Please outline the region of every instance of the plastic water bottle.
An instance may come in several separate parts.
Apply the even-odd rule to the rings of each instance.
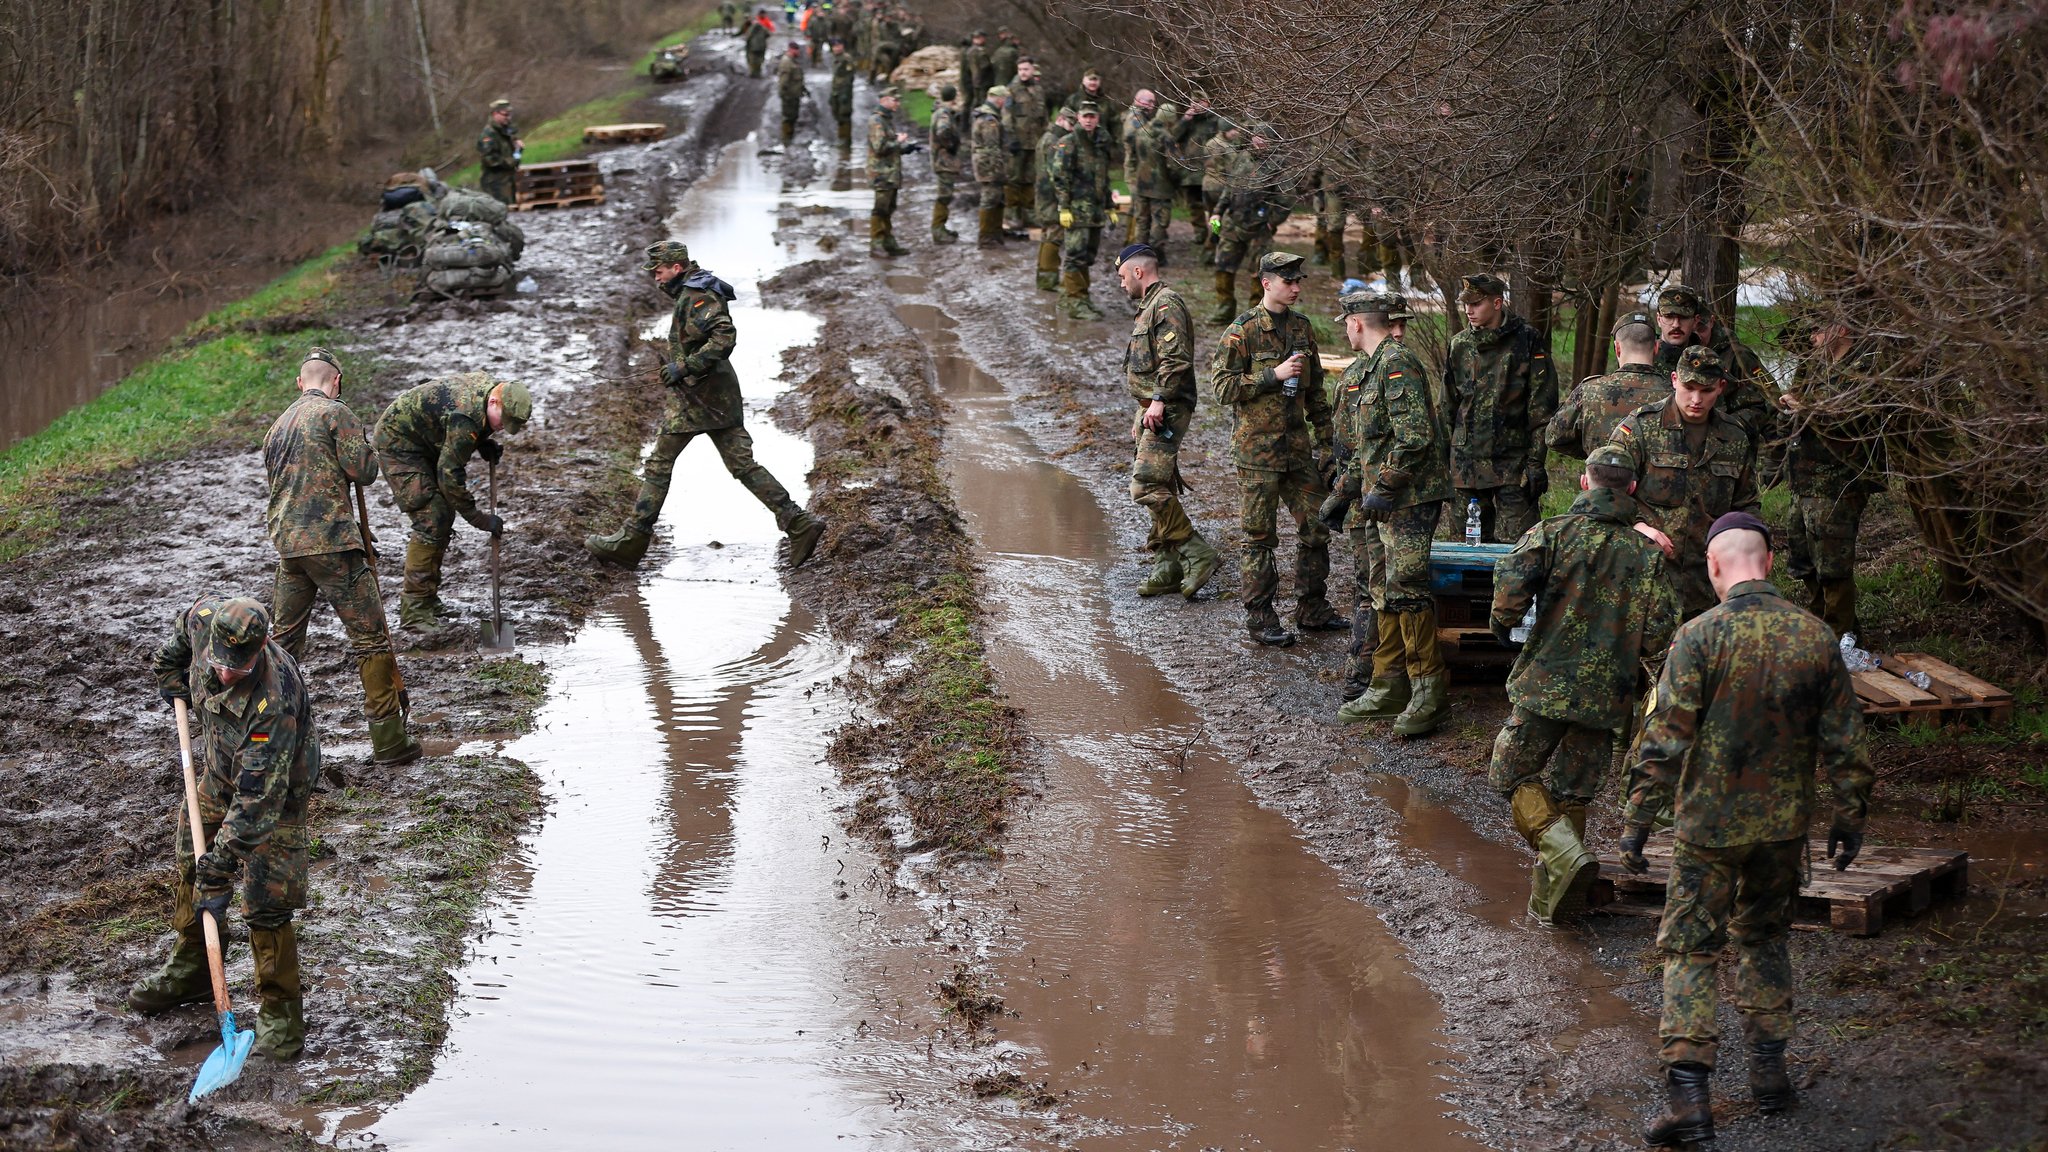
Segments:
[[[1538,612],[1538,601],[1532,600],[1531,604],[1520,623],[1510,630],[1510,640],[1517,644],[1527,644]]]
[[[1481,542],[1482,534],[1482,523],[1481,512],[1476,499],[1468,499],[1468,511],[1465,528],[1465,544],[1470,545],[1477,545]]]

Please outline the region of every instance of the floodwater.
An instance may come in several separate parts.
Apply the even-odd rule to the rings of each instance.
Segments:
[[[1044,795],[1014,826],[1003,878],[1017,950],[994,960],[1012,1018],[999,1022],[999,1035],[1022,1057],[1020,1074],[1043,1078],[1073,1115],[1072,1145],[1096,1150],[1224,1147],[1426,1149],[1471,1146],[1438,1098],[1449,1070],[1435,1002],[1405,964],[1401,947],[1370,910],[1344,894],[1333,871],[1309,854],[1284,818],[1263,808],[1204,740],[1200,719],[1155,666],[1112,632],[1103,586],[1114,537],[1091,493],[1044,457],[1016,424],[1002,385],[962,355],[949,317],[929,302],[903,302],[896,310],[923,337],[952,406],[946,448],[955,496],[980,546],[993,618],[988,652],[1006,690],[1049,755]],[[891,276],[896,292],[916,292],[915,277]]]

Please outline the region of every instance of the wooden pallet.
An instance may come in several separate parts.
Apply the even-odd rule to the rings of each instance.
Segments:
[[[617,144],[655,141],[664,138],[667,132],[667,125],[659,123],[622,123],[588,126],[583,130],[582,139],[585,144]]]
[[[522,204],[533,200],[557,200],[568,197],[603,193],[601,174],[596,161],[584,159],[522,166],[517,173],[517,201]]]
[[[600,205],[605,202],[605,194],[601,191],[592,194],[526,201],[511,206],[513,211],[531,211],[573,208]]]
[[[1908,724],[1932,725],[1976,716],[1996,723],[2011,718],[2013,694],[1930,656],[1913,652],[1879,656],[1880,669],[1852,672],[1851,677],[1866,717],[1895,717]],[[1906,678],[1907,672],[1924,672],[1931,684],[1923,690]]]
[[[1922,914],[1938,899],[1954,899],[1966,895],[1968,884],[1968,853],[1954,850],[1866,845],[1848,870],[1837,872],[1827,860],[1824,841],[1810,843],[1812,874],[1794,903],[1794,928],[1827,928],[1858,936],[1879,935],[1888,919],[1902,919]],[[1613,903],[1604,904],[1603,911],[1627,914],[1660,915],[1671,861],[1672,839],[1660,833],[1644,850],[1649,872],[1641,877],[1627,871],[1616,856],[1602,857],[1600,886],[1612,892]]]

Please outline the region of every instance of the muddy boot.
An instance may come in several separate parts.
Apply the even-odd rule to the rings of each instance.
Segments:
[[[1586,849],[1570,818],[1559,812],[1539,833],[1535,842],[1538,858],[1532,869],[1531,895],[1528,906],[1530,914],[1546,925],[1556,927],[1560,921],[1584,911],[1587,906],[1587,896],[1599,872],[1599,862]]]
[[[1036,287],[1041,291],[1056,292],[1061,291],[1060,262],[1060,249],[1058,244],[1050,242],[1040,242],[1037,255]]]
[[[869,254],[871,258],[887,258],[892,254],[884,242],[886,230],[885,222],[879,214],[870,214],[870,243]]]
[[[1862,635],[1857,613],[1857,587],[1853,577],[1841,579],[1822,579],[1817,582],[1819,593],[1817,597],[1821,605],[1815,612],[1839,635]]]
[[[289,921],[275,929],[250,928],[250,943],[254,958],[260,1005],[254,1044],[255,1051],[273,1060],[284,1062],[296,1061],[302,1054],[305,1031],[302,1008],[300,972],[294,925]]]
[[[885,250],[892,256],[900,256],[908,254],[910,250],[899,242],[893,233],[893,222],[891,218],[885,217],[882,222],[883,226],[883,242]]]
[[[983,248],[992,248],[1001,247],[1004,242],[1000,224],[1001,203],[992,206],[984,203],[979,207],[977,215],[977,246]]]
[[[1071,319],[1084,321],[1096,319],[1101,315],[1087,298],[1088,284],[1086,274],[1078,270],[1068,269],[1062,273],[1060,280],[1061,299],[1060,304],[1062,314]]]
[[[789,566],[793,569],[802,567],[813,555],[817,544],[826,529],[826,522],[819,518],[804,514],[801,519],[792,525],[788,531],[789,550],[788,555]]]
[[[1790,1108],[1796,1101],[1796,1091],[1790,1079],[1785,1060],[1786,1040],[1753,1040],[1749,1046],[1748,1079],[1753,1100],[1762,1114],[1773,1115]]]
[[[950,197],[941,197],[935,201],[931,224],[931,239],[934,244],[950,244],[958,241],[958,234],[947,227],[950,217]]]
[[[1715,1138],[1710,1099],[1711,1068],[1697,1062],[1682,1062],[1666,1068],[1668,1111],[1644,1133],[1645,1143],[1652,1147],[1673,1147],[1710,1142]]]
[[[1073,307],[1079,314],[1075,315],[1075,319],[1099,320],[1104,318],[1106,314],[1093,301],[1091,291],[1091,275],[1088,269],[1084,268],[1073,272],[1076,290]]]
[[[1181,545],[1180,553],[1183,569],[1180,591],[1185,599],[1194,600],[1214,575],[1220,565],[1220,556],[1214,548],[1197,532]]]
[[[1397,718],[1407,706],[1412,696],[1410,681],[1405,675],[1372,678],[1362,696],[1339,707],[1338,722],[1347,724],[1369,721],[1391,720]]]
[[[629,567],[635,566],[644,557],[651,541],[651,535],[630,525],[623,526],[606,536],[591,535],[585,538],[584,545],[587,551],[600,560]]]
[[[1214,275],[1214,289],[1217,300],[1217,305],[1207,318],[1209,323],[1217,325],[1228,325],[1236,318],[1237,312],[1234,299],[1235,283],[1235,273],[1219,270]]]
[[[1447,677],[1440,674],[1432,676],[1420,676],[1413,680],[1409,704],[1395,720],[1393,731],[1397,736],[1412,737],[1430,734],[1440,725],[1448,710],[1446,706]]]
[[[368,725],[372,744],[372,762],[381,767],[394,767],[417,761],[423,753],[422,745],[408,734],[405,714],[395,713],[389,716],[371,720]]]
[[[193,889],[181,881],[177,887],[173,924],[179,933],[173,952],[163,967],[130,988],[125,999],[130,1009],[146,1014],[156,1014],[184,1005],[209,1001],[211,994],[210,973],[204,942],[203,927],[193,906]]]
[[[1148,598],[1179,591],[1183,580],[1183,569],[1180,553],[1173,549],[1161,549],[1156,553],[1153,567],[1149,575],[1138,587],[1138,595]]]
[[[444,546],[427,543],[415,537],[408,539],[400,601],[400,621],[403,628],[416,631],[431,631],[441,623],[448,612],[438,596],[444,550]]]
[[[1297,606],[1296,625],[1304,631],[1349,631],[1351,627],[1350,619],[1338,613],[1325,602]]]
[[[1254,642],[1262,645],[1276,647],[1290,647],[1296,642],[1297,636],[1282,626],[1277,616],[1269,611],[1261,615],[1248,616],[1247,633]]]

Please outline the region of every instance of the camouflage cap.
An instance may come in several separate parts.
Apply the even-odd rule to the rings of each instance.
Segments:
[[[1720,516],[1712,524],[1707,535],[1707,542],[1710,546],[1715,537],[1724,532],[1736,530],[1752,531],[1761,534],[1767,548],[1772,546],[1770,530],[1766,522],[1751,513],[1742,511],[1731,511]]]
[[[1463,286],[1459,298],[1460,302],[1468,304],[1491,298],[1504,296],[1508,290],[1508,285],[1500,278],[1490,273],[1478,273],[1461,277]]]
[[[1723,364],[1718,355],[1710,348],[1699,345],[1688,346],[1681,354],[1674,372],[1680,381],[1697,384],[1718,384],[1723,378]]]
[[[1659,292],[1656,302],[1657,315],[1689,318],[1699,315],[1702,309],[1698,293],[1683,284],[1674,284]]]
[[[1179,118],[1181,110],[1178,106],[1170,102],[1158,104],[1154,114],[1155,118],[1163,120]]]
[[[1078,115],[1100,115],[1100,105],[1094,100],[1085,100],[1078,103],[1077,110]]]
[[[894,85],[886,85],[875,94],[877,99],[900,99],[901,95],[900,90]]]
[[[1390,320],[1403,320],[1412,318],[1413,314],[1409,309],[1404,296],[1396,293],[1386,292],[1356,291],[1339,296],[1339,319],[1353,314],[1379,314]]]
[[[690,259],[687,247],[683,242],[665,240],[651,245],[645,251],[646,257],[641,267],[643,271],[650,271],[666,265],[675,264],[690,264]]]
[[[1600,466],[1624,469],[1632,473],[1635,471],[1635,463],[1628,453],[1613,445],[1605,445],[1594,450],[1586,459],[1587,466]]]
[[[237,597],[200,607],[199,614],[210,621],[206,655],[208,662],[215,667],[236,671],[246,671],[254,665],[268,637],[269,615],[255,599]]]
[[[1276,275],[1288,280],[1297,280],[1305,278],[1305,259],[1297,254],[1285,252],[1269,252],[1261,256],[1258,266],[1258,275]]]
[[[1075,119],[1074,111],[1062,106],[1054,110],[1052,118],[1055,123],[1062,125],[1071,126]]]
[[[1091,79],[1099,81],[1103,78],[1099,71],[1092,68],[1083,73],[1082,79],[1084,82]]]
[[[501,98],[491,102],[490,107],[491,111],[509,110],[513,107],[512,103],[509,99]]]
[[[318,361],[334,368],[337,373],[341,372],[341,367],[337,359],[326,349],[319,347],[313,347],[307,352],[302,361],[301,368],[306,363]]]
[[[530,390],[523,383],[515,381],[504,381],[498,387],[503,418],[503,430],[508,434],[516,434],[531,417],[532,401]]]
[[[1613,327],[1610,335],[1618,335],[1623,328],[1638,324],[1654,327],[1655,323],[1654,319],[1649,313],[1638,310],[1619,317]]]
[[[990,99],[1007,98],[1009,94],[1009,88],[1005,85],[998,84],[991,87],[986,91],[985,96]]]

